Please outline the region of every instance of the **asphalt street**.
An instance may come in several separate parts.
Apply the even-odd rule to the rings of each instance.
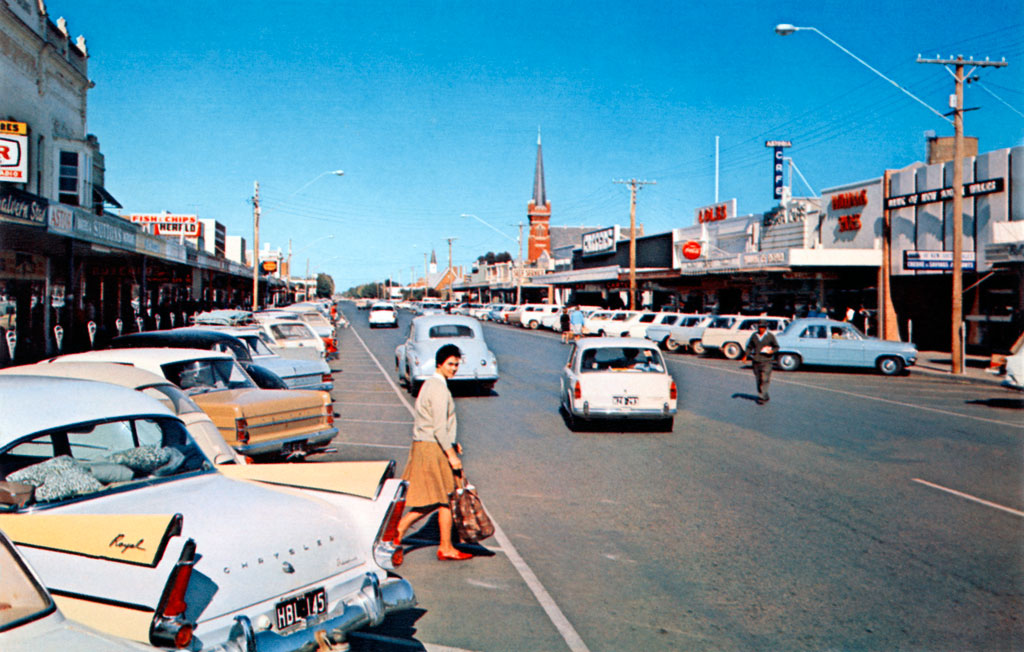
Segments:
[[[1019,392],[918,374],[889,378],[871,372],[775,371],[769,405],[757,406],[750,367],[720,358],[668,354],[669,368],[679,387],[679,412],[672,433],[614,426],[571,433],[558,411],[558,373],[569,351],[556,334],[487,324],[485,334],[500,363],[501,377],[493,395],[455,397],[465,465],[499,527],[498,535],[469,550],[478,556],[469,562],[446,563],[435,560],[436,524],[428,523],[417,533],[400,571],[418,591],[419,609],[352,638],[353,650],[969,650],[1024,649],[1024,413]],[[352,328],[344,330],[334,393],[339,430],[330,459],[395,459],[401,473],[410,441],[413,397],[397,385],[393,350],[404,338],[411,315],[402,312],[399,329],[368,329],[365,314],[345,306]]]

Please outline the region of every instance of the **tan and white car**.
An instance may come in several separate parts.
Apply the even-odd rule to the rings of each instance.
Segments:
[[[251,456],[270,455],[300,455],[327,445],[338,432],[334,424],[334,412],[331,397],[327,392],[310,390],[260,390],[233,357],[227,354],[195,349],[139,348],[104,350],[65,355],[49,360],[48,364],[95,361],[111,362],[136,366],[160,375],[179,387],[209,415],[228,444],[240,453]]]
[[[743,355],[744,349],[750,337],[757,329],[757,325],[763,321],[767,323],[767,331],[774,333],[780,333],[790,321],[780,317],[729,315],[720,315],[713,318],[703,332],[701,338],[701,351],[694,350],[698,353],[711,352],[720,350],[725,357],[732,360],[738,359]]]

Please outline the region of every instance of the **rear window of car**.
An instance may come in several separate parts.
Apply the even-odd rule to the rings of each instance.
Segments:
[[[220,359],[206,359],[162,364],[162,369],[166,378],[190,395],[227,389],[252,388],[256,386],[234,360]]]
[[[584,350],[581,356],[580,369],[581,373],[611,371],[650,372],[664,372],[664,367],[660,353],[656,349],[633,347],[602,347]]]
[[[440,338],[466,337],[470,338],[474,337],[473,329],[468,326],[452,324],[434,325],[429,330],[429,336],[431,339]]]
[[[5,481],[32,485],[35,504],[52,503],[86,497],[112,489],[151,479],[164,478],[212,468],[181,422],[172,418],[138,416],[82,424],[56,429],[21,440],[0,452],[0,467]]]
[[[270,327],[275,337],[282,339],[289,340],[310,339],[311,337],[307,327],[299,324],[275,324]]]
[[[720,318],[715,318],[708,324],[708,328],[730,328],[735,320],[732,318],[726,318],[718,317]]]

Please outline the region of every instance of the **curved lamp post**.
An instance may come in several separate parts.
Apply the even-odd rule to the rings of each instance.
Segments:
[[[293,195],[297,194],[323,177],[329,175],[344,176],[344,170],[333,170],[331,171],[326,171],[322,173],[310,181],[305,184],[297,190],[292,193]]]

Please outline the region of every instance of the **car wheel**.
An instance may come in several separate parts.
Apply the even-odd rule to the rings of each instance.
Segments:
[[[528,322],[528,328],[532,330],[536,330],[539,326],[539,322],[535,320],[532,320]]]
[[[891,357],[888,356],[880,358],[877,362],[877,367],[880,373],[887,376],[893,376],[898,375],[903,371],[904,367],[903,360],[897,357]]]
[[[599,337],[604,337],[606,334],[604,330],[603,329],[599,329],[601,330],[598,330],[597,335]]]
[[[734,360],[738,359],[741,356],[742,352],[740,345],[734,342],[727,342],[722,348],[723,354],[727,359]]]
[[[802,359],[797,354],[789,353],[783,353],[778,359],[778,367],[784,371],[794,371],[799,368]]]
[[[700,355],[704,354],[706,350],[704,346],[700,340],[693,340],[691,343],[691,349],[695,355]]]
[[[670,337],[666,337],[662,342],[662,346],[666,351],[673,352],[677,352],[681,347],[681,345]]]

